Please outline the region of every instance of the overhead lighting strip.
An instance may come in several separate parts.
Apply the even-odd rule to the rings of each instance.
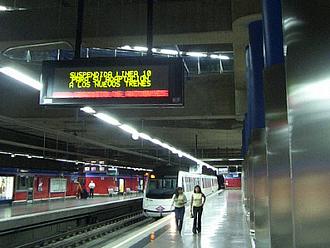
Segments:
[[[80,165],[97,166],[108,167],[124,169],[139,171],[145,171],[150,172],[154,170],[150,169],[140,168],[125,166],[120,166],[110,165],[104,164],[92,163],[81,161],[76,160],[64,159],[48,157],[34,155],[17,153],[13,153],[4,151],[0,151],[0,154],[5,155],[9,155],[13,158],[18,157],[24,157],[32,159],[32,158],[41,159],[53,160],[56,161],[69,163],[73,163],[77,165],[80,164]]]
[[[23,73],[11,67],[2,67],[1,69],[0,67],[0,72],[10,77],[23,83],[40,91],[42,88],[42,83]]]
[[[217,53],[209,53],[209,54],[205,52],[196,52],[194,51],[184,52],[168,49],[166,49],[152,48],[152,52],[167,55],[173,55],[171,56],[180,55],[184,55],[192,57],[199,57],[197,58],[204,57],[209,57],[213,59],[226,60],[230,60],[230,58],[229,56]],[[148,48],[147,47],[139,46],[132,46],[126,45],[124,46],[116,48],[118,49],[131,51],[142,52],[147,52],[148,50]]]
[[[140,138],[144,140],[146,140],[156,145],[168,150],[174,154],[177,154],[179,158],[180,157],[184,157],[188,159],[197,163],[198,165],[205,166],[210,169],[216,170],[216,168],[206,163],[201,160],[196,158],[191,155],[180,150],[174,147],[167,143],[163,142],[160,140],[156,138],[154,138],[149,135],[145,133],[140,132],[133,127],[129,125],[125,124],[123,124],[118,120],[114,117],[108,114],[103,113],[99,113],[95,110],[92,108],[88,106],[79,109],[86,113],[92,115],[97,118],[111,125],[115,126],[119,128],[123,131],[128,133],[131,134],[133,139],[136,140]]]

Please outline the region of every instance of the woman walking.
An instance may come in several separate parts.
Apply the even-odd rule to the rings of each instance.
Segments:
[[[183,194],[183,189],[182,187],[178,187],[176,190],[174,196],[173,194],[173,198],[172,207],[174,203],[175,211],[175,216],[177,228],[177,229],[181,234],[182,227],[185,211],[185,204],[187,203],[187,199],[184,193]]]
[[[193,224],[193,228],[192,230],[195,235],[196,233],[196,229],[200,234],[201,230],[201,218],[203,209],[203,205],[205,204],[206,199],[205,195],[201,192],[201,189],[199,185],[196,185],[194,188],[194,193],[192,194],[191,203],[191,214],[192,214],[194,219]]]

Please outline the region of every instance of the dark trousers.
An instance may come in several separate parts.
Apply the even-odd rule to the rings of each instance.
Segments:
[[[201,219],[203,208],[204,207],[193,207],[193,214],[194,218],[193,225],[193,232],[196,232],[196,230],[199,232],[201,232]]]
[[[182,227],[185,211],[185,207],[183,207],[179,208],[175,207],[175,216],[177,228],[180,233],[182,229]]]
[[[93,198],[94,196],[94,189],[90,188],[90,197]]]

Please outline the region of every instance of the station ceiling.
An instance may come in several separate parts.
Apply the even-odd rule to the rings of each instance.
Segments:
[[[190,75],[185,84],[185,93],[186,99],[184,108],[173,108],[127,109],[108,107],[98,109],[115,116],[138,129],[173,145],[199,158],[236,158],[240,156],[242,122],[246,107],[246,90],[244,74],[244,53],[247,42],[247,23],[258,18],[260,10],[259,1],[229,0],[163,0],[155,2],[154,47],[176,47],[181,51],[216,52],[231,52],[234,57],[233,71],[224,73],[207,73]],[[82,112],[78,108],[44,107],[39,106],[39,92],[5,76],[0,74],[0,125],[2,136],[0,141],[2,149],[13,152],[21,152],[77,160],[104,160],[114,164],[148,168],[153,168],[170,164],[180,165],[189,163],[149,143],[131,139],[129,135],[119,131]],[[18,51],[54,49],[69,49],[74,42],[77,1],[61,0],[0,0],[0,6],[6,6],[11,11],[0,11],[0,50],[5,51],[28,45],[29,48],[22,48]],[[137,46],[146,45],[146,1],[138,0],[115,1],[107,0],[88,0],[86,6],[83,40],[83,47],[112,48],[126,45]],[[0,64],[14,64],[27,69],[37,77],[40,73],[40,62],[18,59],[2,54]],[[50,45],[31,48],[31,45],[48,43],[56,42]],[[209,162],[219,166],[229,162]]]

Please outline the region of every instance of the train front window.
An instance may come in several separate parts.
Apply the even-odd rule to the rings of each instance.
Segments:
[[[164,178],[162,179],[149,179],[146,195],[147,198],[153,198],[160,199],[171,198],[174,193],[177,186],[177,182],[176,178]]]

